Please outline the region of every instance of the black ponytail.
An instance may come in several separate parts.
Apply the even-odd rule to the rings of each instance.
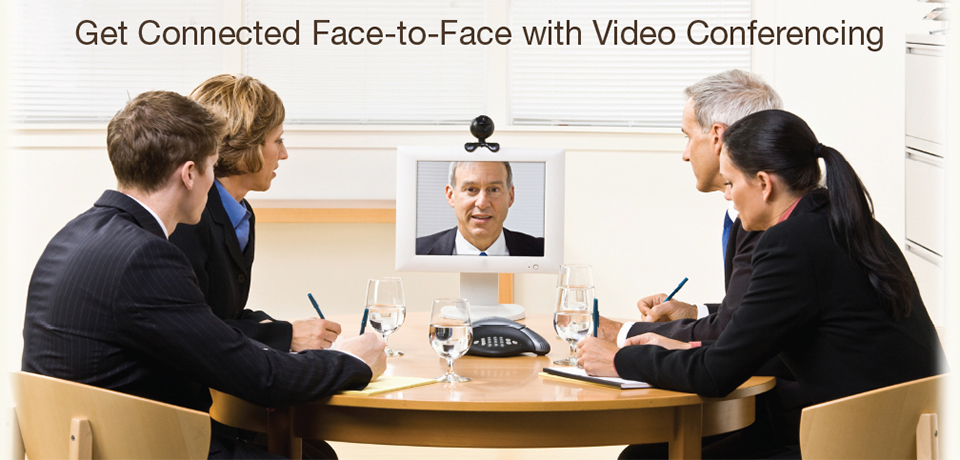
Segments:
[[[872,199],[852,167],[838,151],[829,147],[823,147],[823,157],[826,168],[826,180],[830,198],[830,211],[831,231],[834,238],[852,257],[866,269],[870,282],[880,297],[890,299],[890,313],[896,319],[909,316],[911,308],[910,302],[912,293],[907,275],[881,240],[878,227],[873,217]]]
[[[777,175],[791,192],[803,195],[818,187],[821,177],[818,158],[823,158],[826,168],[826,182],[829,195],[829,214],[831,233],[835,242],[854,260],[865,269],[872,286],[882,299],[886,299],[891,316],[897,319],[909,316],[911,296],[909,275],[882,241],[878,225],[874,219],[870,196],[852,167],[838,151],[819,143],[811,129],[802,119],[788,112],[777,110],[769,110],[754,113],[733,124],[724,134],[723,140],[732,164],[750,177],[761,171]]]

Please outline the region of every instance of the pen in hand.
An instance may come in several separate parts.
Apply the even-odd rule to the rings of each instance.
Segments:
[[[360,336],[364,334],[369,312],[369,308],[365,308],[364,310],[360,332]]]
[[[681,289],[688,280],[686,276],[679,284],[665,299],[662,303],[665,303],[671,300],[676,293]]]
[[[313,296],[312,297],[312,293],[308,293],[307,295],[314,308],[318,314],[320,318],[325,320],[325,318],[321,311],[319,306],[317,302]]]

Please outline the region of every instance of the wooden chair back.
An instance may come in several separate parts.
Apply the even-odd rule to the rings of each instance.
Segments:
[[[118,392],[50,377],[24,372],[16,372],[12,374],[17,419],[27,456],[31,460],[58,459],[204,459],[208,457],[210,442],[210,420],[208,414]]]
[[[939,459],[939,440],[942,436],[937,427],[938,413],[942,414],[940,401],[941,387],[946,376],[940,375],[883,388],[812,406],[804,409],[801,416],[800,441],[802,457],[808,459]]]

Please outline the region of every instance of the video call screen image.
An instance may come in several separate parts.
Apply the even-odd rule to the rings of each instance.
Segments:
[[[465,162],[458,165],[454,177],[457,184],[450,185],[451,161],[417,161],[416,237],[417,241],[417,255],[452,255],[450,249],[455,232],[462,226],[466,227],[465,239],[469,243],[474,243],[478,250],[483,250],[490,240],[505,232],[504,237],[510,244],[509,255],[543,256],[546,166],[544,162],[510,162],[513,186],[512,195],[507,183],[506,168],[502,162]],[[506,255],[493,252],[488,255]],[[540,249],[530,249],[536,244]]]

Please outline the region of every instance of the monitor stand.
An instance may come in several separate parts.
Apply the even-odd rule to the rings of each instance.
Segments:
[[[471,316],[472,320],[493,316],[503,317],[513,320],[525,319],[525,309],[519,304],[499,304],[499,275],[495,273],[460,273],[460,297],[468,300],[470,304]]]

